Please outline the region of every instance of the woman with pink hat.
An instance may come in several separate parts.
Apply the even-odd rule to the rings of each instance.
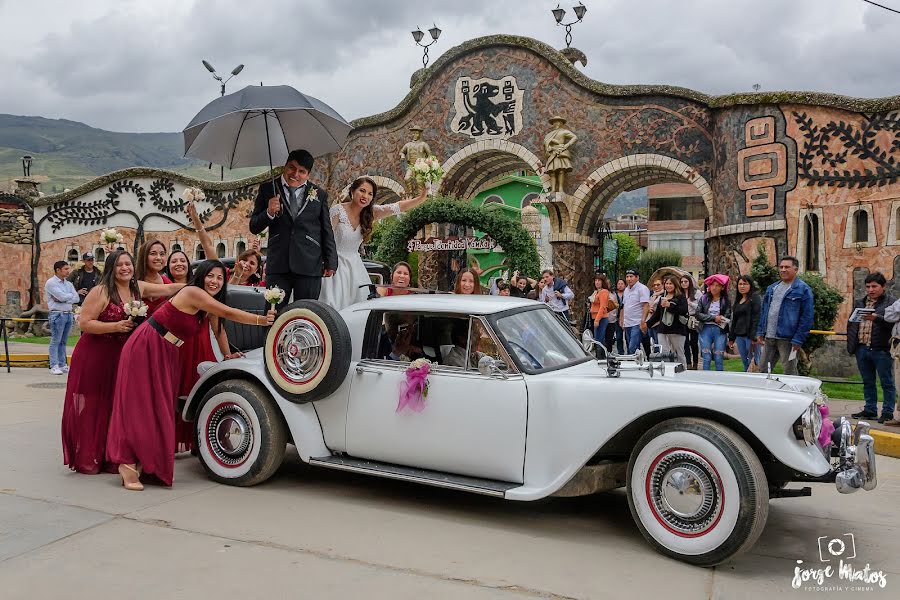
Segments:
[[[698,303],[696,318],[704,324],[703,328],[699,334],[702,361],[704,370],[711,370],[711,364],[714,357],[717,371],[724,371],[724,356],[728,338],[728,326],[730,322],[731,305],[727,295],[728,276],[721,274],[715,274],[706,278],[704,282],[707,290]]]

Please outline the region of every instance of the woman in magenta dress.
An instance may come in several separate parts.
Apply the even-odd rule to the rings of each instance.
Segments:
[[[62,441],[64,461],[72,470],[82,473],[116,472],[116,466],[106,462],[106,442],[116,377],[116,370],[122,350],[135,323],[125,315],[123,303],[141,298],[142,293],[171,294],[182,286],[158,286],[135,281],[132,256],[126,250],[115,250],[108,255],[100,281],[85,298],[79,320],[82,334],[74,350],[67,385],[62,418]]]
[[[124,347],[119,365],[107,442],[107,461],[116,463],[126,489],[133,490],[144,489],[139,479],[141,470],[153,476],[168,486],[172,485],[174,470],[175,423],[173,398],[177,395],[180,382],[180,355],[178,346],[186,339],[207,334],[206,313],[248,325],[269,326],[275,319],[274,309],[262,316],[229,307],[222,303],[227,293],[224,264],[213,259],[198,266],[190,283],[163,305],[132,334]]]

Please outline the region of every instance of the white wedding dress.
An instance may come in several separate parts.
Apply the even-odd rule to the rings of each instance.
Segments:
[[[338,257],[338,268],[334,276],[323,278],[319,300],[339,310],[352,304],[366,300],[369,295],[371,281],[359,252],[362,241],[362,234],[360,226],[353,228],[342,204],[338,203],[331,207],[329,215],[332,220],[337,214],[338,220],[334,233]],[[373,208],[376,220],[386,216],[400,214],[399,204],[393,203]]]

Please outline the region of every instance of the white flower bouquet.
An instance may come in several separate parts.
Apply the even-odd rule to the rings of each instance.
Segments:
[[[110,228],[102,231],[100,238],[101,244],[105,245],[114,244],[121,244],[124,240],[124,236],[117,232],[115,228]]]
[[[131,300],[123,304],[123,308],[127,317],[137,323],[141,323],[147,316],[149,306],[140,300]]]
[[[202,189],[195,187],[188,187],[183,191],[180,198],[186,202],[192,202],[205,200],[206,198],[205,194]]]
[[[264,295],[265,300],[270,304],[273,310],[275,309],[277,305],[283,301],[285,297],[285,292],[277,286],[274,286],[265,290]]]
[[[412,168],[413,173],[417,179],[426,185],[430,191],[432,185],[443,177],[444,173],[439,161],[435,156],[430,156],[426,158],[420,158],[416,160]]]

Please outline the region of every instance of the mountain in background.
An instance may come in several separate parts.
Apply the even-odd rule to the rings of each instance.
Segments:
[[[209,169],[207,164],[196,160],[183,158],[183,138],[181,133],[123,133],[101,130],[70,120],[0,114],[0,180],[4,183],[23,174],[21,157],[26,154],[34,157],[31,175],[47,179],[40,187],[44,193],[54,193],[73,188],[90,179],[116,170],[138,166],[174,170],[200,179],[219,180],[219,167]],[[259,168],[225,170],[225,180],[239,179],[261,172]]]
[[[630,214],[639,208],[648,208],[648,197],[647,188],[642,188],[635,190],[621,193],[610,205],[606,213],[606,218],[611,218],[626,214]]]

